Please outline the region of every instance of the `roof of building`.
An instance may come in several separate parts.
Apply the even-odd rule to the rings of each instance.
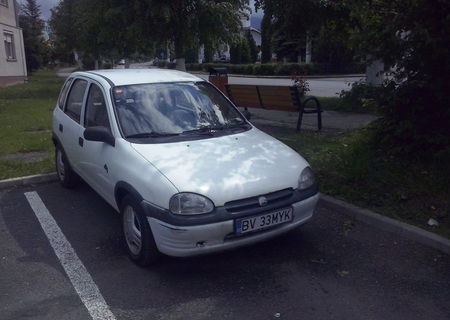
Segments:
[[[96,70],[84,72],[80,72],[79,74],[95,74],[107,79],[115,85],[143,84],[148,83],[174,82],[197,81],[203,81],[203,79],[188,73],[175,70],[163,69],[158,69],[114,69]]]

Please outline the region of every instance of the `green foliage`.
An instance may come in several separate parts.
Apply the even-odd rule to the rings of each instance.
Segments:
[[[362,57],[366,57],[368,62],[374,59],[382,59],[387,69],[392,68],[393,77],[383,85],[382,93],[376,99],[383,116],[377,127],[376,141],[386,152],[395,156],[418,159],[430,163],[450,161],[449,155],[450,143],[450,96],[450,69],[448,40],[450,37],[449,2],[440,0],[379,0],[361,2],[343,1],[351,9],[351,17],[355,26],[352,38]]]
[[[342,91],[340,95],[340,99],[337,108],[342,111],[360,112],[371,113],[375,113],[379,112],[380,107],[378,103],[382,94],[384,94],[384,88],[378,87],[369,86],[362,82],[354,82],[350,91]]]
[[[264,13],[264,15],[261,22],[261,61],[262,63],[266,63],[271,62],[272,54],[272,33],[271,22],[272,16],[271,12],[269,8],[267,8]]]
[[[262,8],[265,12],[261,23],[262,43],[261,47],[262,53],[262,62],[266,63],[271,61],[272,52],[276,53],[279,61],[283,59],[290,62],[298,62],[300,57],[304,60],[307,40],[312,40],[312,58],[315,63],[323,63],[336,68],[343,69],[347,65],[354,63],[356,53],[349,40],[352,30],[349,8],[343,4],[343,0],[330,1],[314,0],[255,0],[257,9]]]
[[[198,47],[202,44],[207,44],[213,48],[217,48],[221,43],[232,43],[239,35],[241,26],[240,21],[239,12],[247,7],[248,0],[235,0],[213,1],[191,0],[181,0],[176,2],[163,0],[144,1],[135,1],[140,7],[139,12],[143,12],[137,20],[140,21],[140,31],[151,34],[161,41],[170,41],[174,43],[176,59],[184,57],[187,48],[194,46]]]
[[[246,38],[242,38],[240,42],[241,62],[244,63],[251,63],[251,53],[249,43],[247,39]]]
[[[44,23],[40,17],[40,8],[37,4],[36,0],[26,0],[20,11],[19,20],[19,25],[23,30],[24,44],[27,68],[29,72],[34,71],[47,64],[49,60],[48,44],[44,41],[42,32],[43,32]]]
[[[214,51],[213,47],[209,44],[205,44],[204,51],[204,62],[208,63],[213,61]]]
[[[250,30],[249,29],[246,33],[246,37],[250,52],[250,58],[249,62],[252,63],[256,62],[258,55],[258,49],[256,45],[256,43],[251,34]]]
[[[81,52],[84,58],[90,60],[101,60],[101,58],[116,59],[127,58],[141,52],[149,54],[154,52],[154,48],[165,48],[168,42],[174,43],[175,58],[187,58],[191,61],[196,61],[196,50],[203,44],[207,44],[209,53],[223,43],[231,43],[239,36],[240,28],[239,11],[247,7],[248,0],[235,0],[213,1],[191,0],[170,1],[154,0],[143,1],[137,0],[100,0],[96,1],[84,0],[62,0],[52,12],[50,23],[54,32],[52,39],[57,49],[58,55],[61,59],[70,60],[74,51]]]
[[[260,64],[245,64],[223,63],[209,63],[199,64],[196,63],[192,64],[186,64],[187,70],[196,71],[202,70],[208,72],[210,67],[224,67],[228,69],[229,73],[240,74],[258,75],[277,76],[292,76],[293,74],[312,75],[334,74],[353,73],[360,73],[363,68],[361,65],[351,65],[347,66],[343,69],[331,68],[326,64],[315,64],[293,63],[282,63]]]
[[[241,58],[242,58],[240,42],[238,42],[236,43],[231,45],[230,48],[230,62],[234,64],[239,64],[242,62]]]
[[[62,62],[72,64],[74,60],[74,51],[76,50],[77,42],[77,32],[75,26],[76,17],[75,16],[75,8],[76,0],[61,0],[55,8],[51,9],[51,17],[49,21],[49,24],[52,30],[50,37],[53,49],[53,58]]]
[[[249,63],[251,62],[251,53],[249,45],[247,38],[239,38],[239,40],[234,42],[234,43],[230,48],[230,62],[234,64]]]

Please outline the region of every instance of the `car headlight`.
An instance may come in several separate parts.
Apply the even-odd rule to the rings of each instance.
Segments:
[[[298,189],[303,190],[308,188],[314,185],[315,183],[315,179],[314,174],[311,168],[310,167],[306,167],[301,173],[299,177],[298,184]]]
[[[180,215],[190,215],[203,214],[208,213],[214,210],[214,205],[211,200],[201,195],[193,193],[178,193],[173,196],[170,200],[169,205],[169,209],[172,213]]]

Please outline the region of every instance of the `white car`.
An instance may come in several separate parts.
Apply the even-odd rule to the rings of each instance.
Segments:
[[[129,257],[140,265],[147,265],[155,261],[161,253],[171,256],[188,256],[208,253],[254,243],[281,234],[302,224],[312,217],[318,198],[318,190],[313,173],[308,164],[299,154],[279,141],[255,128],[223,94],[211,84],[193,75],[179,71],[155,69],[141,70],[126,69],[79,72],[71,74],[64,84],[53,114],[53,138],[56,148],[56,169],[62,186],[72,187],[80,176],[116,210],[121,213],[124,237]]]

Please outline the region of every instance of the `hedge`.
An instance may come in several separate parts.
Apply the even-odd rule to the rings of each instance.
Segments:
[[[289,76],[294,74],[309,75],[334,74],[341,74],[364,73],[365,69],[364,65],[358,64],[348,65],[342,66],[323,64],[318,63],[314,64],[288,63],[253,64],[240,64],[218,63],[205,63],[201,64],[195,63],[187,63],[185,68],[189,71],[204,71],[209,72],[209,69],[213,67],[225,67],[230,74],[266,75],[272,75]]]

